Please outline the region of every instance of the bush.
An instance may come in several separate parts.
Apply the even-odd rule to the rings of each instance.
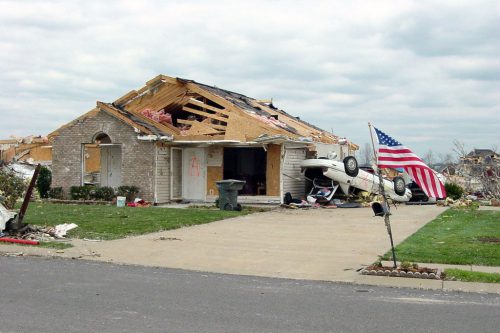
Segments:
[[[93,196],[96,200],[111,201],[113,200],[115,195],[114,190],[112,187],[98,187],[93,192]]]
[[[447,195],[447,197],[451,197],[452,199],[456,200],[461,198],[464,192],[463,188],[457,184],[453,183],[447,183],[445,184],[445,188]]]
[[[135,186],[119,186],[116,194],[119,196],[124,196],[128,202],[130,202],[134,200],[139,191],[139,188]]]
[[[70,189],[70,195],[72,200],[90,200],[91,198],[91,192],[93,188],[93,187],[86,185],[84,186],[72,186]]]
[[[4,197],[4,206],[8,209],[13,209],[17,200],[22,197],[24,193],[27,188],[26,182],[21,178],[16,175],[12,171],[5,169],[0,169],[0,196]]]
[[[42,166],[40,170],[40,172],[37,179],[36,186],[41,198],[48,198],[48,193],[50,189],[52,177],[51,170],[44,166]]]
[[[50,188],[48,192],[48,197],[54,199],[63,199],[64,197],[64,192],[62,187],[53,187],[55,188]]]

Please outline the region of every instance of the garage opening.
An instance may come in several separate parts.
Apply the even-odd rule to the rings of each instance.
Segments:
[[[224,179],[235,179],[247,181],[244,188],[238,193],[244,195],[266,195],[266,172],[267,158],[266,151],[262,148],[224,148],[223,175]]]

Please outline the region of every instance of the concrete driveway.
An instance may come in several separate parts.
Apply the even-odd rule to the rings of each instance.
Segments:
[[[19,251],[29,254],[55,255],[65,257],[74,257],[119,263],[176,268],[223,273],[286,278],[353,282],[358,275],[354,270],[373,262],[390,248],[388,236],[382,218],[375,218],[370,208],[358,208],[356,209],[343,209],[279,210],[249,215],[207,224],[113,241],[93,242],[78,240],[73,240],[74,248],[67,249],[62,253],[57,253],[52,249],[14,247]],[[434,206],[400,206],[396,209],[392,209],[391,219],[395,243],[399,243],[446,209]],[[9,245],[0,247],[0,251],[10,251],[13,247]]]

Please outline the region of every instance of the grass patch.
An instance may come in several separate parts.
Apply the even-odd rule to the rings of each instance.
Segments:
[[[446,280],[454,280],[466,282],[472,282],[495,283],[500,283],[500,274],[496,273],[488,273],[482,272],[468,271],[457,269],[445,269]]]
[[[125,207],[121,208],[114,206],[43,203],[30,203],[24,222],[30,224],[51,226],[64,223],[75,223],[79,226],[68,233],[68,237],[110,240],[154,232],[174,229],[186,226],[201,224],[247,214],[253,211],[245,209],[241,212],[233,211],[221,211],[217,209],[203,208],[195,208],[181,209],[152,207],[142,208]]]
[[[500,243],[483,241],[486,238],[500,238],[500,211],[483,211],[472,209],[449,209],[437,217],[396,247],[396,256],[399,261],[404,261],[428,263],[461,264],[500,266]],[[387,252],[383,258],[387,260],[391,259],[391,253]]]
[[[40,241],[38,245],[30,245],[26,244],[14,243],[0,242],[0,245],[14,245],[18,246],[37,247],[49,248],[58,249],[65,249],[73,247],[73,245],[69,243],[58,242],[54,241]]]

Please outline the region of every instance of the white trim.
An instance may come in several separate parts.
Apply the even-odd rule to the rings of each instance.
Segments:
[[[284,161],[285,161],[286,153],[285,145],[282,144],[281,146],[280,159],[280,174],[279,172],[280,180],[280,202],[282,205],[283,201],[284,194],[283,191],[283,176],[282,178],[283,173]]]
[[[170,194],[169,196],[171,201],[174,200],[182,200],[182,182],[183,162],[183,148],[179,147],[170,147]],[[179,197],[175,197],[174,199],[173,192],[173,182],[174,184],[173,178],[174,176],[173,171],[173,167],[174,163],[173,162],[174,155],[173,151],[175,150],[180,150],[181,152],[181,157],[180,161],[181,165],[181,171],[180,169],[181,175],[181,196]]]
[[[154,204],[157,204],[158,202],[158,196],[157,191],[158,183],[157,185],[158,175],[158,147],[159,146],[155,145],[154,164],[154,195],[153,200]]]

